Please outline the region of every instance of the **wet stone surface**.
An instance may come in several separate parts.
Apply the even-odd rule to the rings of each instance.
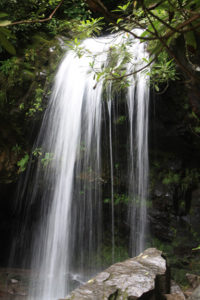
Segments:
[[[167,280],[166,271],[167,273],[166,261],[162,256],[162,252],[154,248],[149,248],[135,258],[129,259],[121,263],[117,263],[113,265],[87,282],[87,283],[75,290],[68,296],[64,299],[71,300],[81,300],[85,299],[92,300],[113,299],[117,300],[136,299],[158,299],[160,298],[155,298],[162,294],[167,293]],[[157,296],[153,295],[156,289]],[[163,291],[159,291],[160,288]]]
[[[4,268],[0,269],[0,300],[28,300],[28,284],[30,276],[30,272],[29,270],[17,269],[2,269]]]

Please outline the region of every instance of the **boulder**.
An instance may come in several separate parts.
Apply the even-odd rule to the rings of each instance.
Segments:
[[[104,299],[126,300],[144,299],[159,300],[164,299],[162,295],[169,293],[170,286],[169,275],[166,262],[162,255],[162,252],[154,248],[149,248],[138,256],[113,265],[93,278],[83,285],[76,289],[64,299],[69,300],[81,300],[85,299],[90,300],[100,300]]]
[[[171,280],[170,293],[171,294],[165,294],[165,299],[168,300],[185,300],[185,296],[183,292],[180,287],[175,281]]]
[[[187,299],[192,300],[200,300],[200,284],[193,292],[189,298]]]
[[[197,287],[200,285],[200,276],[199,276],[195,274],[186,273],[186,277],[191,287],[195,289]]]
[[[185,300],[185,296],[183,294],[183,296],[180,294],[166,294],[165,297],[166,300]]]

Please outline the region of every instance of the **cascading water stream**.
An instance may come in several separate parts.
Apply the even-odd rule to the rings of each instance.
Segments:
[[[111,110],[112,100],[112,87],[111,83],[108,84],[107,93],[108,97],[107,101],[109,120],[109,140],[110,158],[110,171],[111,189],[111,226],[112,244],[112,263],[114,263],[115,253],[115,226],[114,205],[114,184],[113,165],[113,157],[112,138],[112,114]]]
[[[80,59],[71,50],[63,60],[56,76],[52,95],[46,111],[38,138],[34,148],[41,148],[44,153],[48,153],[48,158],[45,167],[38,161],[31,198],[27,200],[32,204],[39,198],[41,209],[33,238],[31,268],[35,270],[38,283],[35,287],[35,280],[30,287],[30,300],[56,300],[65,296],[73,287],[71,279],[82,282],[101,270],[104,265],[101,261],[103,234],[103,209],[103,187],[102,154],[102,109],[106,102],[109,122],[109,140],[108,144],[110,160],[111,206],[111,231],[112,261],[115,257],[115,221],[114,198],[114,167],[112,127],[116,126],[112,117],[111,105],[119,100],[123,102],[128,112],[129,135],[127,134],[128,149],[122,155],[128,155],[127,192],[129,200],[130,243],[131,255],[143,250],[146,226],[146,207],[145,202],[147,197],[148,177],[148,81],[143,74],[137,74],[122,100],[116,92],[114,99],[112,95],[112,83],[108,84],[108,88],[104,90],[104,84],[100,81],[97,85],[93,74],[90,70],[91,57],[84,55]],[[110,36],[96,40],[88,39],[82,44],[93,54],[98,54],[93,67],[97,70],[101,70],[102,65],[107,63],[109,48],[112,42],[119,44],[123,42],[123,37]],[[142,58],[147,57],[145,46],[137,41],[132,40],[132,44],[129,48],[133,56],[133,62],[127,65],[127,72],[141,65]]]
[[[80,61],[71,51],[63,61],[57,74],[52,97],[44,119],[40,133],[38,144],[44,149],[54,155],[51,163],[45,173],[45,178],[49,185],[51,192],[48,196],[51,198],[48,210],[46,207],[46,193],[43,197],[43,215],[45,218],[40,225],[39,232],[39,240],[36,237],[32,262],[32,267],[40,270],[42,288],[31,289],[32,298],[44,300],[62,297],[68,292],[68,287],[66,284],[70,271],[73,271],[73,260],[79,260],[79,272],[82,273],[82,265],[83,259],[90,258],[94,250],[97,250],[101,233],[101,209],[99,180],[100,176],[100,146],[101,124],[101,97],[102,85],[101,83],[93,90],[94,82],[92,74],[88,74],[89,59],[86,57]],[[84,277],[90,272],[90,263],[88,260],[88,270],[84,270]],[[72,200],[76,197],[76,210],[72,205]],[[96,46],[94,42],[90,39],[90,48]],[[97,222],[98,226],[93,226],[94,222]],[[82,190],[83,195],[79,196]],[[84,152],[81,147],[85,147]],[[84,254],[84,258],[80,257]]]
[[[129,151],[129,158],[128,162],[129,168],[129,196],[131,200],[129,203],[129,213],[130,235],[130,252],[132,256],[137,255],[144,249],[146,230],[146,203],[148,195],[148,119],[149,97],[149,91],[147,79],[138,72],[135,76],[135,80],[136,84],[131,85],[128,90],[127,101],[130,126],[129,143],[130,146]],[[140,61],[144,58],[145,48],[143,43],[135,50],[134,55],[136,63]]]

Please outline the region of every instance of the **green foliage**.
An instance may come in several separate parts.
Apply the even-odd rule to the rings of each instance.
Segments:
[[[44,157],[41,159],[41,164],[42,162],[43,166],[47,166],[53,159],[54,158],[54,154],[52,153],[45,153]]]
[[[34,62],[37,55],[36,50],[33,48],[28,48],[30,49],[26,49],[25,52],[24,57],[25,55],[25,60],[29,62]]]
[[[116,120],[116,124],[124,124],[125,120],[126,122],[127,117],[123,115],[117,118],[119,119]]]
[[[102,21],[103,17],[95,19],[93,18],[86,20],[81,21],[74,26],[73,31],[76,37],[75,37],[73,41],[69,41],[67,44],[69,48],[73,50],[80,59],[83,55],[85,55],[93,57],[90,50],[85,48],[81,45],[82,40],[88,37],[94,36],[95,35],[99,35],[101,31],[102,27]],[[91,63],[91,66],[94,65],[94,63]]]
[[[29,160],[29,155],[27,152],[22,159],[17,162],[17,165],[19,168],[18,172],[20,173],[24,171],[25,171],[26,168]]]
[[[139,1],[125,1],[116,4],[113,10],[114,16],[110,18],[110,23],[115,31],[122,30],[129,33],[127,39],[132,35],[137,38],[142,42],[149,41],[148,47],[150,54],[155,56],[155,62],[150,72],[151,82],[154,88],[159,91],[159,85],[168,81],[177,79],[176,70],[176,65],[183,67],[172,50],[170,50],[178,39],[183,35],[187,52],[187,58],[190,62],[190,47],[195,51],[198,51],[196,36],[193,27],[198,31],[198,10],[199,6],[197,2],[191,1],[187,1],[181,2],[165,0],[155,5],[154,1],[145,0],[140,3]],[[94,34],[100,34],[103,24],[102,17],[96,19],[90,17],[90,12],[86,6],[85,1],[71,0],[66,0],[59,9],[55,16],[49,22],[45,23],[24,24],[11,28],[14,34],[23,36],[23,41],[30,41],[29,31],[38,31],[39,28],[51,35],[55,35],[61,32],[70,31],[76,34],[78,40],[85,38]],[[26,1],[12,0],[9,7],[5,7],[5,0],[1,0],[0,9],[6,9],[0,16],[4,25],[8,22],[19,19],[37,19],[47,17],[59,3],[59,1],[30,0]],[[101,79],[106,80],[114,79],[121,82],[122,85],[127,86],[128,82],[125,78],[124,66],[127,62],[123,58],[119,66],[105,66],[100,70],[94,70],[97,82]],[[119,49],[113,49],[111,57],[114,63],[117,52],[125,54],[120,44]],[[78,44],[75,39],[75,49],[80,58],[83,54],[83,49],[78,49]],[[136,34],[131,31],[135,28],[140,28],[144,31]],[[147,64],[154,60],[152,58]],[[125,55],[128,56],[128,50]]]
[[[194,49],[196,50],[197,48],[197,42],[194,32],[186,32],[184,35],[186,45],[189,46],[190,46]]]
[[[184,168],[186,169],[180,168],[175,168],[171,167],[171,163],[175,158],[172,153],[168,156],[160,158],[162,160],[155,160],[152,164],[152,166],[150,170],[150,182],[154,187],[154,184],[158,181],[162,182],[162,183],[170,188],[178,187],[181,192],[186,192],[189,188],[194,187],[198,184],[200,177],[200,170],[197,168]]]
[[[109,245],[104,245],[102,250],[101,253],[101,259],[100,263],[102,266],[102,262],[105,267],[111,265],[113,263],[112,256],[112,247]],[[120,246],[115,245],[115,262],[119,262],[129,258],[127,248],[122,245],[118,245]],[[98,261],[98,258],[97,259]]]
[[[54,158],[54,153],[43,152],[42,148],[40,146],[39,148],[35,148],[32,152],[33,158],[34,158],[33,162],[36,158],[37,161],[41,162],[41,163],[45,168]]]
[[[22,149],[22,147],[20,145],[16,144],[16,145],[12,147],[12,151],[16,153],[16,154],[20,154],[20,153]]]
[[[2,48],[6,50],[9,54],[14,55],[16,54],[16,52],[15,48],[11,42],[10,39],[12,38],[13,40],[14,36],[15,35],[11,35],[11,33],[8,29],[2,28],[0,26],[0,46],[1,46],[0,50],[1,50],[0,52],[2,52]],[[6,26],[5,23],[3,24]],[[8,23],[8,22],[6,23],[7,25]]]
[[[91,72],[94,72],[94,80],[95,78],[98,84],[99,80],[104,82],[104,88],[106,89],[110,81],[112,81],[112,91],[117,91],[119,88],[120,90],[129,86],[129,78],[125,76],[126,74],[126,65],[131,62],[132,58],[132,54],[129,50],[130,46],[131,43],[129,38],[124,37],[121,43],[117,45],[113,45],[109,47],[108,53],[108,57],[106,65],[102,64],[100,68],[99,69],[96,65],[96,59],[98,62],[98,55],[94,57],[93,56],[93,60],[90,64],[91,70]]]
[[[78,40],[77,36],[72,43],[71,41],[67,43],[69,44],[68,45],[70,49],[74,51],[79,58],[80,58],[88,52],[82,45],[81,47],[81,40]]]
[[[158,93],[165,83],[164,93],[167,88],[169,81],[178,79],[177,72],[177,67],[188,77],[198,81],[198,76],[193,76],[193,70],[199,68],[199,60],[197,64],[193,63],[195,54],[197,58],[199,47],[197,41],[197,37],[200,31],[199,16],[199,5],[198,1],[176,1],[166,0],[156,3],[152,0],[146,0],[142,1],[123,1],[115,5],[109,19],[113,31],[123,31],[127,33],[127,36],[132,36],[142,42],[148,42],[148,50],[150,54],[149,62],[146,59],[146,72],[148,72],[151,78],[151,83]],[[123,83],[123,78],[127,76],[121,70],[113,69],[106,69],[104,66],[104,70],[97,71],[97,82],[101,77],[108,81],[111,77],[116,80],[120,78]],[[184,41],[183,48],[181,55],[177,54],[176,48],[179,46],[179,41]],[[143,31],[132,31],[136,28],[140,28]],[[153,63],[151,70],[149,72],[148,67]],[[134,71],[129,74],[134,73]]]
[[[158,93],[160,90],[159,86],[163,84],[167,84],[171,81],[175,81],[179,78],[177,74],[176,66],[173,59],[170,59],[169,56],[166,51],[162,51],[158,56],[156,62],[152,64],[152,65],[149,71],[145,71],[145,72],[150,78],[150,83]],[[144,60],[147,64],[151,61],[150,60],[144,59]]]
[[[199,182],[200,176],[200,172],[199,170],[195,168],[196,169],[190,169],[192,170],[186,169],[185,172],[183,179],[182,177],[181,186],[182,190],[187,190],[190,186],[195,185]]]
[[[15,39],[15,35],[11,33],[11,31],[5,27],[9,25],[12,22],[9,20],[7,20],[8,14],[3,12],[0,12],[0,53],[2,50],[2,48],[6,50],[6,51],[12,55],[15,55],[16,53],[16,51],[12,43],[12,40]]]
[[[61,34],[67,38],[70,38],[76,26],[80,25],[80,20],[88,20],[90,13],[86,6],[85,1],[73,0],[65,0],[63,4],[50,21],[41,23],[39,22],[27,24],[21,24],[9,26],[11,22],[48,18],[49,16],[60,2],[59,0],[9,0],[9,6],[6,0],[1,0],[0,5],[0,82],[1,86],[0,97],[0,116],[3,123],[8,124],[9,130],[9,134],[8,139],[14,141],[12,145],[7,145],[12,152],[13,162],[13,170],[9,172],[16,173],[16,163],[20,172],[24,171],[27,165],[28,156],[22,157],[24,153],[28,153],[31,146],[28,141],[29,129],[33,121],[35,122],[40,118],[43,109],[49,96],[49,92],[56,68],[63,52],[60,45],[60,40],[56,39]],[[52,159],[52,154],[41,153],[39,151],[32,154],[32,160],[41,159],[44,166]],[[15,178],[16,174],[11,175]]]
[[[0,4],[0,53],[7,51],[12,55],[16,55],[16,48],[18,53],[25,45],[30,44],[35,33],[39,31],[45,32],[49,36],[54,36],[60,33],[63,35],[69,35],[69,33],[74,27],[77,21],[89,19],[90,13],[87,8],[84,0],[79,1],[77,0],[65,0],[51,20],[41,23],[39,20],[46,18],[53,12],[60,2],[60,0],[49,1],[43,0],[10,0],[7,6],[6,0],[2,0]],[[23,20],[38,20],[38,22],[29,23],[29,24],[23,23]],[[9,26],[12,22],[17,22],[22,20],[22,24],[18,24]]]
[[[195,134],[195,135],[199,137],[200,133],[200,119],[198,115],[197,114],[193,109],[193,107],[191,111],[191,107],[187,106],[184,107],[187,113],[187,120],[189,124],[189,126],[188,126],[191,132]]]
[[[129,1],[124,5],[119,5],[116,7],[118,8],[112,11],[119,12],[123,12],[123,13],[127,11],[127,10],[131,4],[131,1]]]
[[[176,184],[180,183],[180,174],[175,173],[170,170],[163,179],[163,181],[162,179],[163,184],[167,185],[172,184]]]
[[[131,55],[127,46],[130,42],[130,36],[138,37],[143,42],[148,41],[148,49],[151,55],[154,55],[155,61],[150,71],[146,70],[151,79],[151,83],[158,93],[161,84],[168,86],[168,81],[178,79],[176,72],[176,67],[179,62],[169,47],[173,46],[177,39],[182,35],[185,40],[185,46],[197,50],[197,45],[196,36],[191,27],[198,25],[196,18],[192,21],[188,23],[193,26],[187,27],[184,22],[185,22],[198,12],[198,3],[191,1],[186,1],[180,4],[174,1],[164,0],[157,5],[152,1],[146,0],[141,3],[137,1],[126,1],[121,3],[117,3],[113,10],[118,17],[111,18],[110,23],[113,27],[113,30],[124,30],[128,33],[125,41],[118,46],[110,47],[110,63],[99,70],[95,69],[95,63],[91,62],[91,68],[95,73],[96,81],[103,80],[106,82],[113,79],[125,88],[129,83],[124,66],[131,60]],[[102,30],[103,22],[103,18],[94,18],[90,17],[90,12],[86,6],[85,1],[70,0],[66,0],[59,9],[55,16],[47,23],[22,24],[11,28],[11,33],[24,38],[23,41],[30,41],[30,36],[39,29],[45,32],[49,35],[55,35],[59,33],[71,32],[76,35],[74,42],[73,48],[80,58],[85,52],[89,53],[88,49],[84,50],[80,44],[80,40],[95,34],[99,35]],[[0,9],[6,9],[0,16],[3,20],[2,27],[9,18],[11,21],[28,18],[33,20],[47,17],[59,3],[59,1],[30,0],[26,1],[12,0],[9,8],[3,6],[5,0],[0,5]],[[36,53],[30,51],[25,52],[26,61],[34,61]],[[137,34],[130,32],[134,28],[141,28],[143,31]],[[148,66],[154,59],[150,58],[149,62],[144,59]],[[31,69],[27,71],[31,77]],[[27,34],[31,29],[31,35]],[[121,64],[116,64],[117,60]],[[198,133],[199,129],[194,129]]]
[[[191,249],[188,244],[188,237],[186,238],[178,233],[176,228],[170,228],[174,233],[171,242],[164,242],[155,237],[148,243],[147,247],[154,247],[160,250],[165,255],[170,266],[171,273],[172,279],[176,280],[176,282],[182,285],[187,285],[187,282],[185,274],[189,272],[190,273],[199,273],[200,269],[199,259],[198,252],[196,253],[191,251],[199,248],[199,247]],[[181,248],[181,252],[179,249],[177,253],[177,249]],[[186,235],[189,234],[185,232]]]
[[[32,151],[32,155],[37,158],[38,157],[42,156],[42,148],[36,148]]]
[[[33,162],[38,161],[45,167],[48,166],[50,162],[54,159],[54,154],[52,153],[43,153],[42,148],[35,148],[32,152],[32,158],[31,163],[35,163]],[[19,167],[18,172],[19,173],[24,172],[26,169],[30,160],[30,157],[28,153],[24,153],[26,154],[17,162],[17,166]],[[18,155],[22,152],[22,148],[20,145],[16,144],[12,149],[12,151],[16,153]]]
[[[130,200],[128,196],[129,195],[124,194],[120,194],[116,193],[114,195],[114,205],[124,204],[128,204]],[[104,201],[104,203],[111,203],[111,199],[109,198],[105,198]]]
[[[19,62],[17,58],[18,57],[13,57],[4,61],[0,61],[1,65],[0,66],[0,71],[5,75],[11,77],[11,76],[15,76],[17,74],[15,73],[19,71]]]
[[[42,100],[44,92],[40,87],[39,87],[35,89],[35,99],[33,103],[33,106],[29,108],[29,109],[26,113],[27,116],[32,117],[36,112],[41,111],[43,110],[42,105]]]
[[[192,249],[193,251],[200,250],[200,245],[197,247]]]
[[[81,33],[79,33],[79,38],[84,38],[89,37],[95,34],[98,35],[101,33],[103,23],[102,22],[102,17],[98,18],[95,18],[97,19],[92,18],[88,20],[86,20],[80,21],[80,25],[77,26],[77,31]]]

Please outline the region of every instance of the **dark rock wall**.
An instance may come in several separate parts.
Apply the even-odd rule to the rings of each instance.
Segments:
[[[170,259],[175,276],[177,280],[183,279],[184,269],[200,272],[200,266],[198,262],[199,256],[198,251],[191,250],[200,244],[200,226],[198,226],[198,221],[200,217],[200,149],[200,137],[197,131],[198,115],[194,108],[190,103],[191,91],[186,89],[182,82],[176,82],[171,85],[165,94],[161,95],[157,95],[153,94],[151,98],[150,113],[149,143],[150,159],[150,193],[149,218],[149,223],[151,234],[150,243],[166,252]]]

